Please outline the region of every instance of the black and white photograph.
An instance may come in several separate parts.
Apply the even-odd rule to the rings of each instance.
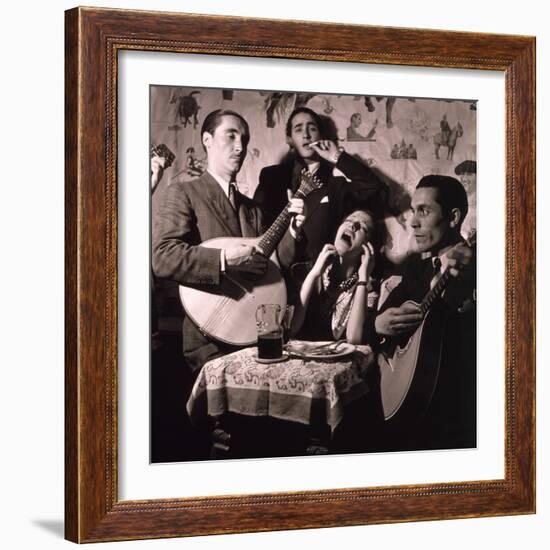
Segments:
[[[550,517],[550,428],[549,340],[550,316],[545,282],[549,273],[550,155],[550,41],[542,2],[492,4],[471,0],[448,4],[435,0],[358,3],[354,1],[92,0],[83,5],[67,0],[55,4],[32,1],[4,5],[2,113],[5,165],[3,208],[2,440],[3,546],[9,549],[65,550],[73,544],[157,550],[254,550],[359,548],[461,550],[489,543],[499,550],[547,549]]]
[[[337,94],[325,92],[205,88],[188,84],[179,85],[150,85],[150,228],[151,426],[150,459],[152,463],[476,448],[476,216],[477,108],[476,98],[436,98]]]

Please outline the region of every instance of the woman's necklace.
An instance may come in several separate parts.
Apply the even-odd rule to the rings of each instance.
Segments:
[[[357,282],[358,278],[358,272],[356,271],[349,277],[343,280],[337,285],[333,283],[330,276],[334,265],[329,265],[323,274],[323,286],[324,290],[331,294],[339,294],[347,291],[354,287]]]
[[[336,338],[341,338],[348,321],[356,285],[358,280],[358,274],[356,271],[350,276],[336,284],[331,280],[331,275],[333,264],[327,268],[323,274],[323,286],[325,293],[324,307],[330,318],[330,322],[333,335]]]

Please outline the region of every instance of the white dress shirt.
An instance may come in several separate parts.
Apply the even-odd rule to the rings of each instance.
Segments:
[[[238,186],[235,180],[230,181],[226,181],[225,179],[208,169],[208,173],[213,177],[220,186],[224,192],[225,196],[229,198],[229,187],[232,183],[235,187],[235,190],[238,191]],[[220,272],[225,273],[226,269],[226,265],[225,250],[221,248],[220,253]]]

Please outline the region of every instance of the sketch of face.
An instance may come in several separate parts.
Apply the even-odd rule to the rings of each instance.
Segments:
[[[438,252],[445,244],[450,228],[450,220],[444,216],[441,205],[437,201],[437,189],[426,187],[415,190],[412,198],[411,207],[412,216],[410,222],[419,252]]]
[[[459,178],[466,191],[468,195],[474,194],[476,191],[476,173],[462,173]]]
[[[295,149],[298,155],[304,159],[314,160],[318,160],[318,155],[308,144],[317,141],[321,138],[320,130],[312,116],[308,113],[301,112],[294,116],[291,125],[291,135],[287,139],[288,144]]]
[[[370,215],[366,212],[361,210],[357,210],[350,214],[339,226],[334,242],[334,244],[340,256],[347,255],[357,256],[363,253],[362,245],[367,243],[372,236],[374,229],[374,221]]]
[[[354,114],[353,114],[350,121],[351,121],[351,126],[356,129],[357,128],[361,125],[362,121],[361,115],[358,113]]]
[[[208,157],[208,166],[213,172],[229,181],[238,173],[243,163],[247,153],[247,148],[250,137],[246,128],[240,119],[232,115],[223,115],[221,121],[212,134],[205,132],[203,136],[203,141]]]

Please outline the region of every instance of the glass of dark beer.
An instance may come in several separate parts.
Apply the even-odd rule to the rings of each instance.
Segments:
[[[257,341],[258,359],[263,360],[274,360],[283,357],[283,328],[281,324],[281,315],[282,309],[280,305],[276,304],[261,304],[256,311],[256,320],[258,335]]]

